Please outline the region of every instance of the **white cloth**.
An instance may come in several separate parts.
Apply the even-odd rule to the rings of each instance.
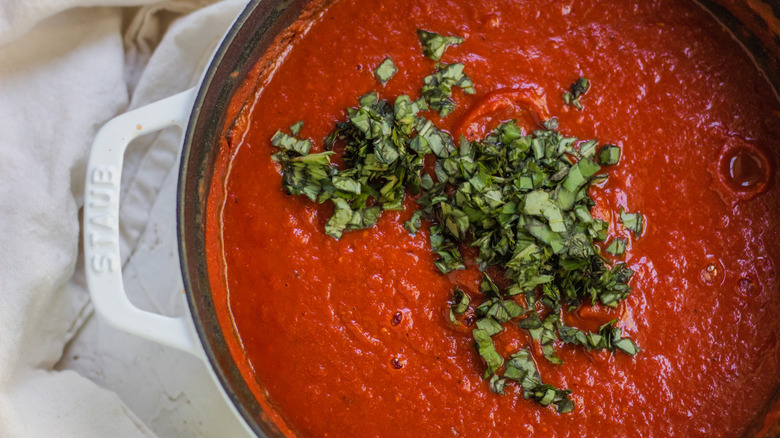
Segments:
[[[174,437],[244,436],[242,429],[219,394],[203,363],[191,356],[122,333],[105,324],[94,314],[84,284],[79,231],[86,157],[96,131],[107,119],[196,85],[218,41],[243,7],[245,0],[228,0],[213,4],[202,0],[39,0],[0,0],[0,437]],[[126,288],[134,304],[168,315],[183,311],[185,305],[179,276],[174,219],[176,179],[181,133],[171,129],[136,140],[127,151],[120,198],[122,254]]]

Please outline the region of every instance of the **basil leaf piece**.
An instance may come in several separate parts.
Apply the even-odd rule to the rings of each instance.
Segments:
[[[521,383],[527,377],[534,378],[538,378],[538,373],[531,354],[527,349],[522,349],[511,355],[510,359],[506,364],[506,369],[504,373],[504,378],[515,380]]]
[[[583,143],[579,146],[579,152],[581,157],[588,158],[592,160],[595,156],[596,152],[596,148],[597,142],[594,140],[590,140]],[[604,148],[600,149],[603,153]],[[599,163],[602,164],[604,163]]]
[[[445,274],[455,270],[465,269],[461,255],[457,248],[456,244],[442,234],[442,230],[440,226],[432,226],[430,230],[430,243],[433,251],[437,253],[440,257],[433,263],[441,272]]]
[[[581,76],[576,82],[571,85],[570,90],[564,93],[563,97],[565,104],[573,106],[577,108],[577,110],[582,110],[583,106],[579,100],[579,98],[587,92],[590,87],[590,83],[589,80]]]
[[[542,325],[542,331],[539,339],[544,357],[551,363],[557,365],[563,364],[563,360],[556,356],[554,343],[557,339],[555,332],[555,325],[559,320],[558,314],[550,314],[544,321]]]
[[[570,390],[561,390],[552,385],[542,383],[541,378],[534,363],[531,353],[527,349],[522,349],[512,355],[510,359],[506,364],[506,368],[503,378],[517,381],[523,387],[523,395],[525,399],[532,399],[543,406],[555,405],[559,413],[567,413],[573,410],[575,406],[573,401],[568,397],[571,392]]]
[[[517,325],[521,328],[528,330],[534,330],[542,328],[542,322],[537,313],[531,313],[529,316],[519,321]],[[535,339],[539,339],[539,337],[535,337]]]
[[[499,323],[505,323],[526,313],[526,309],[513,300],[503,300],[499,298],[491,298],[480,305],[477,309],[477,313],[481,316],[487,316],[492,318]]]
[[[325,226],[325,233],[330,236],[338,239],[342,237],[343,231],[347,231],[371,227],[375,225],[381,214],[381,208],[376,206],[354,210],[348,201],[342,198],[335,197],[331,199],[335,206],[335,210],[333,215],[327,222]]]
[[[304,124],[304,120],[300,120],[294,124],[290,126],[290,131],[292,135],[296,137],[299,136],[301,128],[302,128]]]
[[[585,346],[589,346],[588,341],[587,333],[572,327],[563,325],[560,321],[557,324],[557,328],[561,341],[565,343]]]
[[[468,231],[470,224],[468,217],[466,213],[446,203],[441,202],[440,205],[440,221],[447,232],[458,241],[466,239],[466,232]]]
[[[554,130],[558,129],[559,125],[558,119],[554,117],[550,119],[543,122],[542,123],[544,127],[548,130]]]
[[[636,237],[640,237],[643,231],[643,217],[641,213],[627,213],[621,205],[619,210],[620,214],[620,220],[623,225],[628,229],[632,231]]]
[[[576,83],[572,84],[571,89],[572,96],[576,99],[587,92],[590,87],[589,79],[582,77],[580,77]]]
[[[462,37],[456,36],[444,36],[431,32],[420,29],[418,29],[417,34],[423,48],[423,52],[425,56],[435,61],[439,61],[447,47],[461,44],[465,41]]]
[[[421,225],[421,221],[424,213],[420,210],[416,210],[413,214],[409,221],[404,222],[404,228],[408,231],[410,235],[415,236]]]
[[[639,348],[631,339],[624,338],[613,341],[613,345],[616,349],[621,351],[628,355],[633,356],[637,354],[639,350]]]
[[[475,342],[476,348],[480,356],[484,359],[487,366],[484,376],[486,379],[502,366],[504,362],[503,357],[497,353],[491,337],[486,330],[478,329],[474,329],[472,332]]]
[[[563,325],[560,321],[555,322],[562,341],[565,343],[584,346],[588,350],[608,350],[613,352],[618,350],[631,356],[636,355],[640,348],[630,339],[621,337],[621,329],[614,326],[616,319],[601,326],[598,333],[591,333],[580,330],[573,327]]]
[[[457,314],[462,314],[466,312],[470,303],[470,299],[468,295],[460,289],[461,288],[456,287],[453,292],[452,304],[451,309]]]
[[[330,187],[330,180],[337,169],[330,163],[330,156],[334,153],[328,152],[298,156],[297,152],[291,150],[277,153],[273,155],[273,159],[281,163],[283,171],[282,186],[289,195],[305,195],[312,201],[317,201],[318,197]]]
[[[610,144],[606,144],[600,149],[599,156],[599,163],[602,165],[615,165],[619,162],[621,154],[620,148],[614,145]]]
[[[502,378],[495,374],[490,377],[489,383],[489,387],[491,391],[498,394],[505,395],[504,389],[508,383],[506,379]]]
[[[591,160],[586,158],[583,158],[573,166],[571,168],[566,178],[563,183],[564,188],[571,192],[577,192],[582,186],[586,184],[589,180],[600,168],[600,166]]]
[[[502,325],[494,319],[490,317],[486,317],[476,321],[477,328],[485,331],[491,337],[504,331],[504,329]]]
[[[622,255],[625,251],[626,247],[626,240],[621,238],[614,238],[611,242],[606,249],[606,253],[607,252],[613,255],[618,256]]]
[[[301,155],[307,155],[313,143],[309,140],[302,140],[297,138],[297,137],[286,134],[278,130],[273,136],[270,142],[275,146],[282,149],[295,152]]]
[[[550,229],[554,232],[565,232],[567,231],[561,210],[550,198],[550,193],[541,190],[537,190],[527,194],[525,198],[524,213],[530,215],[537,216],[541,216],[547,219]]]
[[[398,72],[397,68],[390,57],[387,57],[376,69],[374,72],[375,76],[380,83],[384,85]]]
[[[431,110],[439,111],[439,117],[445,117],[457,106],[452,98],[452,91],[455,86],[460,87],[467,94],[475,94],[474,84],[468,76],[463,73],[464,65],[460,63],[453,64],[440,64],[435,73],[425,77],[423,80],[424,85],[420,94]]]

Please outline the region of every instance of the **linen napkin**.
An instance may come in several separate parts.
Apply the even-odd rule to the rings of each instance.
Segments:
[[[86,158],[96,131],[111,117],[195,86],[222,36],[244,5],[243,0],[228,0],[212,4],[206,1],[92,0],[0,1],[0,437],[61,437],[244,436],[242,428],[219,393],[202,362],[193,357],[122,333],[103,323],[93,312],[85,287],[79,229]],[[177,167],[181,133],[171,129],[135,140],[126,153],[120,201],[120,233],[125,285],[132,302],[143,308],[166,314],[180,314],[185,308],[178,265],[174,219]]]

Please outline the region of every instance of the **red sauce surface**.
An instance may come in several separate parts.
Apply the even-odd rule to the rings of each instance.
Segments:
[[[366,437],[455,436],[478,437],[541,436],[562,437],[642,436],[739,437],[764,415],[780,384],[780,284],[776,278],[780,254],[780,193],[776,172],[780,148],[780,106],[772,90],[727,32],[693,3],[673,0],[624,2],[496,1],[492,2],[340,0],[331,5],[291,42],[290,50],[247,106],[220,158],[225,182],[211,188],[210,213],[223,221],[209,232],[211,274],[217,310],[232,349],[258,396],[276,407],[284,424],[301,437]],[[552,366],[537,354],[538,367],[545,382],[572,389],[577,408],[566,416],[523,399],[515,384],[502,396],[490,392],[468,329],[448,323],[448,301],[456,282],[476,296],[479,273],[473,268],[443,276],[433,265],[426,226],[413,238],[401,227],[416,206],[409,198],[404,212],[385,212],[376,228],[346,233],[340,241],[324,235],[323,226],[333,210],[284,193],[270,140],[273,133],[303,119],[302,136],[314,139],[314,151],[357,97],[374,89],[391,101],[403,93],[418,97],[423,77],[433,71],[433,62],[423,56],[414,30],[418,28],[466,37],[465,44],[447,49],[443,62],[463,62],[478,91],[473,97],[454,92],[459,108],[443,120],[428,114],[442,129],[484,132],[508,117],[529,118],[530,111],[558,117],[563,134],[618,144],[624,154],[605,185],[591,191],[598,204],[593,213],[610,221],[611,236],[628,236],[612,213],[620,206],[645,214],[646,233],[630,245],[624,259],[636,273],[630,282],[635,291],[615,313],[586,308],[566,317],[587,328],[613,316],[643,350],[634,357],[586,352],[580,347],[557,346],[564,365]],[[561,94],[581,75],[592,81],[581,112],[564,105]],[[372,70],[390,55],[400,71],[382,88]],[[504,354],[531,343],[520,331],[508,331],[498,336]],[[489,97],[508,89],[526,89],[527,100]],[[493,102],[494,111],[482,115],[479,102]]]

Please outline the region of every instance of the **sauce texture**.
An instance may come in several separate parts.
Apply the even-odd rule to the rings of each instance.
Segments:
[[[780,284],[776,278],[780,255],[780,189],[775,168],[780,161],[780,107],[773,90],[726,31],[693,2],[666,0],[621,2],[585,1],[416,1],[339,0],[326,7],[291,40],[281,59],[246,105],[222,151],[209,205],[209,215],[222,221],[207,234],[214,301],[229,344],[258,398],[267,398],[287,427],[300,437],[504,437],[515,436],[586,437],[627,436],[739,437],[761,419],[780,388]],[[427,224],[412,238],[402,225],[417,207],[409,196],[403,212],[385,211],[375,228],[348,232],[338,241],[322,231],[333,208],[284,194],[270,137],[303,118],[302,137],[314,140],[313,152],[360,95],[373,90],[392,102],[400,93],[418,97],[422,78],[433,71],[433,62],[422,55],[416,29],[465,37],[465,43],[446,50],[442,62],[462,62],[478,93],[472,96],[454,91],[458,108],[442,120],[432,113],[425,115],[447,132],[481,137],[502,120],[529,118],[529,110],[559,119],[562,134],[620,145],[623,155],[604,186],[590,191],[597,204],[592,213],[610,222],[610,236],[629,236],[613,213],[621,206],[644,213],[645,233],[632,241],[623,260],[636,272],[630,282],[634,293],[615,311],[587,307],[567,317],[588,330],[611,317],[643,349],[635,356],[584,351],[582,347],[555,345],[565,365],[551,365],[534,349],[543,381],[570,390],[577,409],[564,416],[524,398],[518,385],[509,385],[504,396],[490,392],[468,327],[451,325],[447,314],[454,284],[477,296],[480,273],[474,266],[444,276],[434,267]],[[591,89],[582,99],[583,112],[565,105],[561,96],[580,75],[590,79]],[[532,343],[520,333],[509,330],[496,337],[504,355]],[[384,86],[377,82],[373,70],[389,55],[400,71]]]

